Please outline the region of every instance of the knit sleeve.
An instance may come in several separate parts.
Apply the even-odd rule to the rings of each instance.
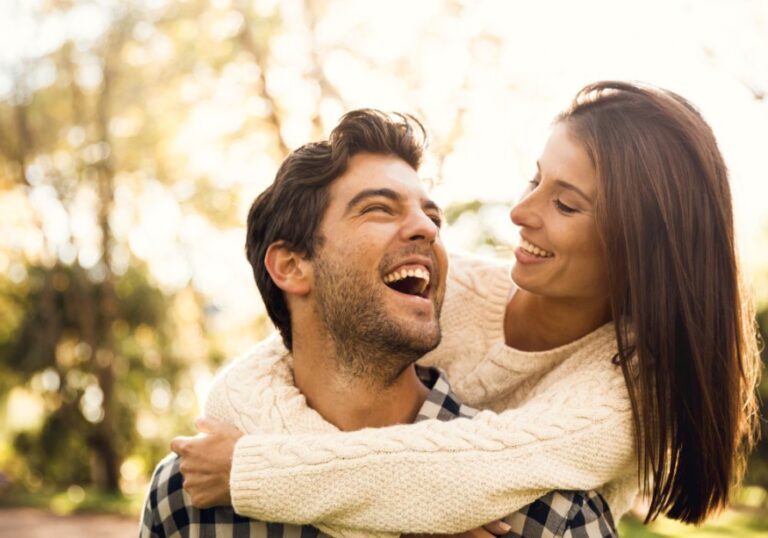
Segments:
[[[450,422],[426,421],[415,424],[345,433],[245,436],[236,444],[231,477],[232,503],[238,513],[265,520],[332,525],[349,528],[402,533],[454,533],[473,528],[512,513],[553,489],[591,490],[625,475],[634,466],[634,444],[628,400],[610,396],[627,392],[622,384],[612,387],[594,379],[584,380],[576,387],[563,385],[534,398],[524,406],[497,414],[485,410],[472,419],[458,419]]]
[[[238,425],[231,406],[226,396],[226,393],[222,387],[223,382],[220,378],[216,378],[212,384],[204,402],[203,409],[206,417],[215,419],[233,425]]]

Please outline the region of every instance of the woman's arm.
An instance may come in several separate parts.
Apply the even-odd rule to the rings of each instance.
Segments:
[[[552,489],[591,490],[626,475],[634,469],[634,440],[627,398],[611,396],[626,393],[625,386],[607,387],[597,382],[547,392],[521,408],[498,414],[484,412],[472,419],[458,419],[450,422],[426,421],[416,424],[346,433],[289,435],[283,434],[244,436],[236,444],[230,482],[233,505],[238,513],[260,519],[298,523],[310,523],[391,532],[450,533],[476,527],[516,511]]]

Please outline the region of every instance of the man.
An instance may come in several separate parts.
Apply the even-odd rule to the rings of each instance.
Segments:
[[[439,207],[428,198],[416,173],[422,157],[424,130],[418,122],[407,116],[389,116],[373,110],[359,110],[346,114],[327,141],[302,146],[284,161],[273,184],[255,200],[248,217],[246,252],[268,312],[289,354],[273,340],[262,344],[276,351],[238,359],[216,381],[225,385],[226,400],[207,402],[206,413],[250,432],[350,431],[432,418],[447,420],[476,413],[458,402],[439,371],[415,366],[415,361],[438,345],[441,339],[439,316],[446,284],[447,257],[439,235],[442,217]],[[344,529],[263,523],[236,515],[231,507],[194,508],[228,502],[229,467],[219,468],[181,478],[188,460],[200,456],[200,443],[184,439],[175,441],[173,448],[183,458],[167,457],[156,469],[142,519],[142,536],[190,535],[281,536],[292,534],[310,537],[323,531],[345,535]],[[510,517],[520,529],[534,529],[540,537],[568,521],[584,531],[583,536],[609,536],[615,533],[608,508],[587,493],[551,494]],[[486,528],[492,532],[505,535],[512,527],[497,521]],[[238,439],[238,429],[215,432]],[[202,428],[217,428],[203,421]]]

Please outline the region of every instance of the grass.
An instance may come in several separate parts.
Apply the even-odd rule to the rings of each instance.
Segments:
[[[724,537],[753,538],[765,538],[768,534],[768,514],[750,514],[735,510],[729,510],[714,520],[700,527],[690,526],[664,518],[656,521],[645,527],[640,520],[632,516],[627,516],[622,519],[619,525],[619,533],[622,538],[666,538],[671,537],[720,538]]]
[[[624,517],[619,524],[619,533],[622,538],[721,538],[725,537],[752,538],[768,538],[768,492],[761,487],[743,487],[739,494],[734,507],[726,510],[703,525],[698,527],[683,524],[666,518],[661,518],[647,525],[643,525],[642,520],[631,512]]]
[[[15,507],[32,507],[46,509],[58,515],[68,515],[74,513],[107,513],[134,517],[140,513],[144,499],[143,495],[129,496],[114,494],[107,494],[92,490],[86,490],[74,485],[67,490],[51,494],[26,492],[16,490],[8,492],[0,496],[0,508]]]

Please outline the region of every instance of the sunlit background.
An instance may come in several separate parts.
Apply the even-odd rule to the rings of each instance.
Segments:
[[[768,314],[768,2],[760,0],[532,1],[391,0],[384,2],[341,0],[142,0],[0,0],[0,505],[29,505],[64,515],[88,510],[136,515],[150,473],[174,434],[189,433],[214,370],[271,331],[243,252],[245,218],[252,199],[269,184],[287,151],[325,136],[347,109],[369,107],[410,112],[423,119],[432,136],[430,154],[421,174],[437,182],[432,196],[446,208],[449,221],[443,236],[449,248],[504,256],[517,235],[507,216],[510,207],[529,179],[553,118],[583,85],[601,79],[641,80],[672,89],[693,101],[712,125],[731,171],[740,254],[765,326]],[[768,458],[764,444],[752,462],[747,486],[737,496],[737,506],[704,529],[683,528],[664,521],[644,529],[632,515],[621,524],[624,536],[755,536],[768,531]]]

